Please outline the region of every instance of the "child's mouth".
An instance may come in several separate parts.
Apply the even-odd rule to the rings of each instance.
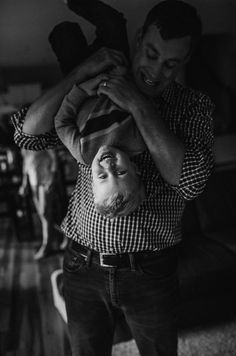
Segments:
[[[110,152],[106,152],[102,154],[99,160],[99,162],[102,162],[104,160],[109,160],[107,159],[111,160],[115,158],[113,154]]]

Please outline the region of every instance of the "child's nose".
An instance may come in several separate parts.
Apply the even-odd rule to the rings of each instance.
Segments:
[[[110,158],[108,158],[104,160],[101,162],[101,164],[104,168],[109,169],[109,168],[111,169],[115,167],[115,164],[114,159]]]

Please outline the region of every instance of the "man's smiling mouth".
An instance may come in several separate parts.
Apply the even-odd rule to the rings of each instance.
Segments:
[[[151,80],[151,79],[147,77],[143,72],[142,74],[142,79],[145,84],[149,86],[154,87],[158,86],[160,82],[158,81]]]

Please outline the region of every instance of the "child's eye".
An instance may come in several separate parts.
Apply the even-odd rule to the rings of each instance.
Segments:
[[[128,172],[125,170],[121,170],[123,171],[117,171],[117,175],[120,176],[124,175]]]

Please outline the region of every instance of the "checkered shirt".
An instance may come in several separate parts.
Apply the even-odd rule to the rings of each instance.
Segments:
[[[214,107],[210,99],[205,95],[192,89],[186,88],[177,83],[172,83],[162,94],[158,99],[158,106],[162,116],[172,130],[185,144],[185,154],[179,184],[175,186],[168,184],[159,173],[148,151],[144,152],[132,158],[140,170],[146,190],[146,199],[137,210],[129,215],[111,220],[98,214],[95,210],[91,186],[91,167],[78,163],[78,175],[75,187],[71,196],[67,213],[62,223],[62,229],[67,237],[76,241],[83,245],[104,253],[114,253],[135,252],[145,250],[160,250],[177,244],[181,239],[181,219],[186,202],[198,196],[203,191],[213,166],[213,156],[212,152],[213,142],[213,127],[211,115]],[[13,115],[12,120],[15,127],[15,142],[21,147],[28,149],[39,150],[53,148],[60,142],[54,130],[37,136],[26,134],[22,131],[24,120],[27,109],[23,109]]]

